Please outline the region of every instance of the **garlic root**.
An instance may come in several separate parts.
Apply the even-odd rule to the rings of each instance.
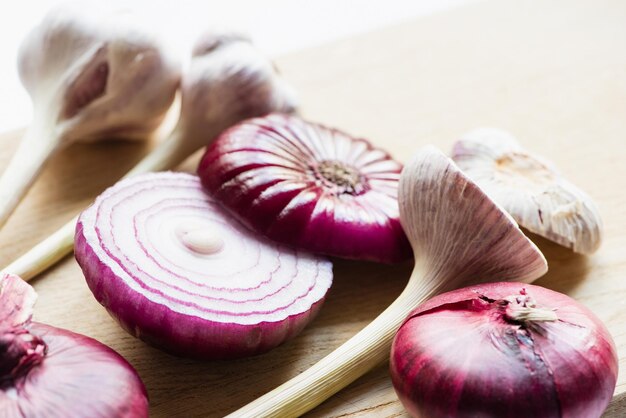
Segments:
[[[181,107],[179,121],[169,137],[161,143],[124,177],[129,177],[152,171],[159,171],[175,167],[191,154],[212,141],[220,132],[241,120],[274,112],[292,113],[296,107],[293,90],[277,74],[272,64],[247,38],[231,33],[210,33],[202,36],[195,46],[190,66],[183,76],[181,86]],[[77,217],[75,217],[60,229],[2,270],[19,275],[25,280],[29,280],[47,269],[72,251],[74,233]]]
[[[438,293],[473,284],[491,281],[532,281],[547,272],[546,261],[535,245],[525,237],[512,218],[495,204],[446,157],[434,147],[428,147],[420,152],[403,170],[400,181],[399,199],[401,220],[416,257],[415,268],[404,291],[380,316],[344,344],[304,372],[229,416],[234,417],[296,417],[310,410],[388,358],[393,336],[406,317],[416,306]]]

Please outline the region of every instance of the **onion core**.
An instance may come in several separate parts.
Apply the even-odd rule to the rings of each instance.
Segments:
[[[397,394],[409,412],[416,417],[573,417],[599,418],[612,397],[617,378],[618,362],[614,343],[606,327],[588,309],[565,295],[537,286],[518,283],[496,283],[474,286],[443,294],[428,301],[410,314],[398,331],[391,352],[391,375]]]
[[[76,231],[75,254],[95,297],[127,331],[149,343],[176,354],[200,358],[233,358],[264,352],[295,336],[316,314],[332,282],[332,264],[328,261],[260,238],[227,215],[219,205],[203,190],[197,177],[182,173],[153,173],[121,181],[103,193],[92,206],[81,214]]]

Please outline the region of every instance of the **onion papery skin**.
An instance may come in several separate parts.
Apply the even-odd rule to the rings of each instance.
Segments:
[[[567,296],[538,286],[508,282],[474,286],[443,294],[428,301],[410,314],[398,331],[392,346],[390,368],[393,384],[400,399],[412,416],[433,418],[444,417],[492,417],[505,418],[530,417],[589,418],[600,417],[610,401],[616,385],[618,362],[614,343],[607,329],[591,311]],[[507,318],[502,303],[505,298],[523,293],[533,299],[538,307],[554,310],[559,320],[522,325]]]
[[[338,130],[307,122],[295,116],[275,114],[245,121],[226,131],[208,148],[200,163],[198,170],[203,186],[240,219],[243,223],[274,240],[317,253],[345,258],[389,263],[402,261],[411,258],[411,248],[400,224],[397,197],[398,183],[402,165],[391,158],[387,152],[373,146],[366,140],[353,138]]]
[[[31,334],[42,339],[47,347],[46,356],[23,376],[18,377],[13,384],[0,388],[0,416],[7,418],[68,418],[108,418],[112,417],[129,418],[148,417],[148,402],[145,388],[135,370],[116,352],[95,340],[69,331],[38,323],[32,323],[28,328]]]
[[[317,313],[332,282],[332,264],[327,260],[277,244],[255,234],[228,215],[202,188],[197,176],[181,173],[152,173],[121,181],[106,191],[80,216],[75,236],[75,254],[94,296],[128,332],[154,346],[177,355],[205,359],[237,358],[266,352],[299,333]],[[213,228],[224,241],[223,248],[214,254],[204,255],[190,250],[180,243],[173,230],[190,221],[200,226]]]

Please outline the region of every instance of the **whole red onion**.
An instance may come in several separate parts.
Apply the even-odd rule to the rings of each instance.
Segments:
[[[249,227],[277,241],[318,253],[347,258],[385,262],[396,262],[411,258],[411,248],[400,224],[397,197],[399,178],[402,166],[381,149],[373,147],[367,140],[354,138],[340,131],[304,121],[298,117],[275,114],[242,122],[224,133],[208,148],[198,168],[203,186]]]
[[[119,182],[97,198],[95,203],[81,214],[76,231],[75,254],[95,297],[128,332],[155,346],[179,355],[201,358],[234,358],[265,352],[299,333],[318,311],[332,282],[332,264],[327,260],[277,244],[257,235],[230,217],[202,188],[198,177],[189,174],[165,172],[142,175]]]
[[[618,362],[614,343],[607,329],[590,310],[567,296],[535,285],[508,282],[473,286],[436,296],[412,312],[399,329],[391,350],[391,375],[397,394],[408,411],[415,417],[478,417],[591,418],[600,417],[612,397],[617,378]]]
[[[90,418],[123,417],[148,417],[148,403],[144,386],[134,369],[118,354],[106,346],[93,339],[65,330],[42,324],[29,322],[36,297],[35,291],[17,276],[5,275],[0,278],[0,416],[8,418],[37,417],[81,417]]]

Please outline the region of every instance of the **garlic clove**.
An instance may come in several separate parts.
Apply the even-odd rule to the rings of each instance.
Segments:
[[[0,227],[4,224],[30,187],[51,155],[72,142],[101,140],[111,138],[145,138],[156,129],[173,101],[180,80],[180,71],[177,62],[169,56],[154,35],[136,28],[131,21],[96,10],[63,7],[52,11],[27,36],[19,49],[18,68],[20,77],[33,102],[33,120],[11,161],[0,179]]]
[[[601,242],[602,234],[602,223],[598,209],[590,197],[574,185],[563,178],[552,163],[525,151],[511,134],[496,129],[484,128],[466,134],[454,145],[453,158],[462,170],[483,188],[487,194],[508,211],[519,224],[530,231],[583,254],[590,254],[597,250]]]

